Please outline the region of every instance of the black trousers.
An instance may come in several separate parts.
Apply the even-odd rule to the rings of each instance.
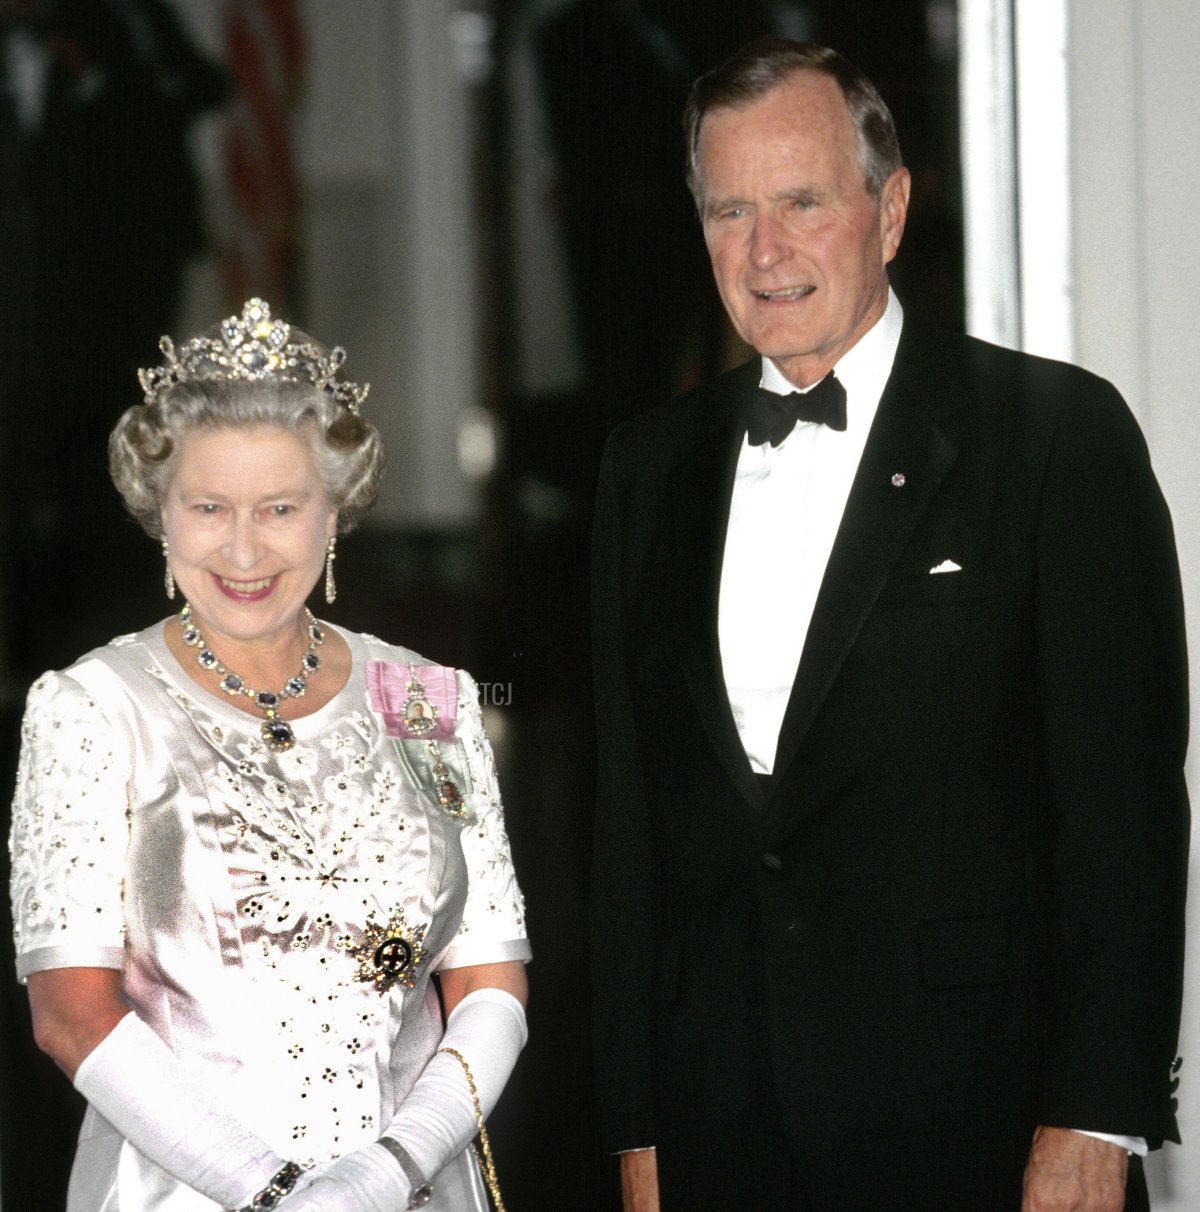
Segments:
[[[1150,1212],[1150,1206],[1147,1187],[1145,1179],[1142,1158],[1131,1155],[1128,1175],[1125,1212]]]

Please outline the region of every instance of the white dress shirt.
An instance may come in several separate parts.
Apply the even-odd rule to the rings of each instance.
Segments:
[[[720,583],[718,634],[725,681],[737,728],[753,770],[772,773],[779,733],[817,597],[848,496],[882,392],[892,368],[902,325],[902,308],[893,293],[882,317],[843,357],[834,370],[847,395],[847,429],[839,433],[820,423],[800,422],[778,447],[743,445],[737,463]],[[763,358],[762,387],[782,395],[796,390],[769,358]]]

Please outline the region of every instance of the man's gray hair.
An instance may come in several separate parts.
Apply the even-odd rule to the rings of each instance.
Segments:
[[[699,137],[704,116],[714,108],[735,108],[759,99],[800,71],[817,71],[832,77],[841,89],[856,131],[858,159],[869,195],[878,199],[889,176],[903,165],[892,114],[871,81],[857,67],[834,50],[815,44],[764,38],[750,43],[693,82],[682,118],[686,142],[688,186],[702,215],[704,204],[704,182],[699,157]]]

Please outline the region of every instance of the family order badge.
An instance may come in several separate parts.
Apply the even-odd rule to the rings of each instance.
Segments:
[[[453,815],[460,815],[466,810],[462,794],[457,785],[449,775],[448,768],[439,762],[440,769],[445,772],[437,784],[437,793],[439,802],[446,811]],[[435,777],[439,769],[435,766]]]
[[[423,697],[417,697],[424,692],[422,687],[415,685],[411,687],[412,695],[407,701],[402,719],[403,725],[411,735],[422,737],[436,728],[439,713],[437,707]]]
[[[367,664],[368,695],[372,708],[382,717],[387,735],[398,740],[419,740],[425,742],[432,768],[433,790],[441,809],[453,816],[463,816],[466,810],[463,794],[439,750],[438,740],[453,740],[457,701],[457,682],[454,668],[441,666],[419,666],[392,662],[372,661]]]
[[[367,665],[368,693],[372,708],[382,716],[388,735],[398,739],[435,740],[453,740],[457,701],[457,685],[454,668],[442,666],[421,666],[371,660]]]

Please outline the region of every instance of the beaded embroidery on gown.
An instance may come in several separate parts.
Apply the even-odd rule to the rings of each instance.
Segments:
[[[198,690],[167,648],[159,624],[95,650],[64,672],[44,674],[29,692],[12,823],[12,890],[18,976],[65,965],[118,968],[129,1004],[214,1091],[214,1098],[283,1156],[314,1164],[376,1141],[437,1046],[443,1030],[437,994],[428,977],[437,969],[529,958],[523,904],[512,866],[495,772],[473,679],[459,670],[456,733],[439,751],[462,792],[466,811],[456,817],[442,806],[424,742],[390,738],[367,698],[366,662],[423,663],[416,653],[342,630],[354,662],[348,685],[317,713],[294,721],[296,748],[276,755],[261,742],[259,719]],[[73,1169],[67,1212],[208,1212],[218,1206],[150,1163],[89,1107]],[[476,1164],[468,1150],[437,1177],[430,1212],[488,1208]],[[411,958],[394,980],[370,980],[381,939],[398,939],[391,951]]]

